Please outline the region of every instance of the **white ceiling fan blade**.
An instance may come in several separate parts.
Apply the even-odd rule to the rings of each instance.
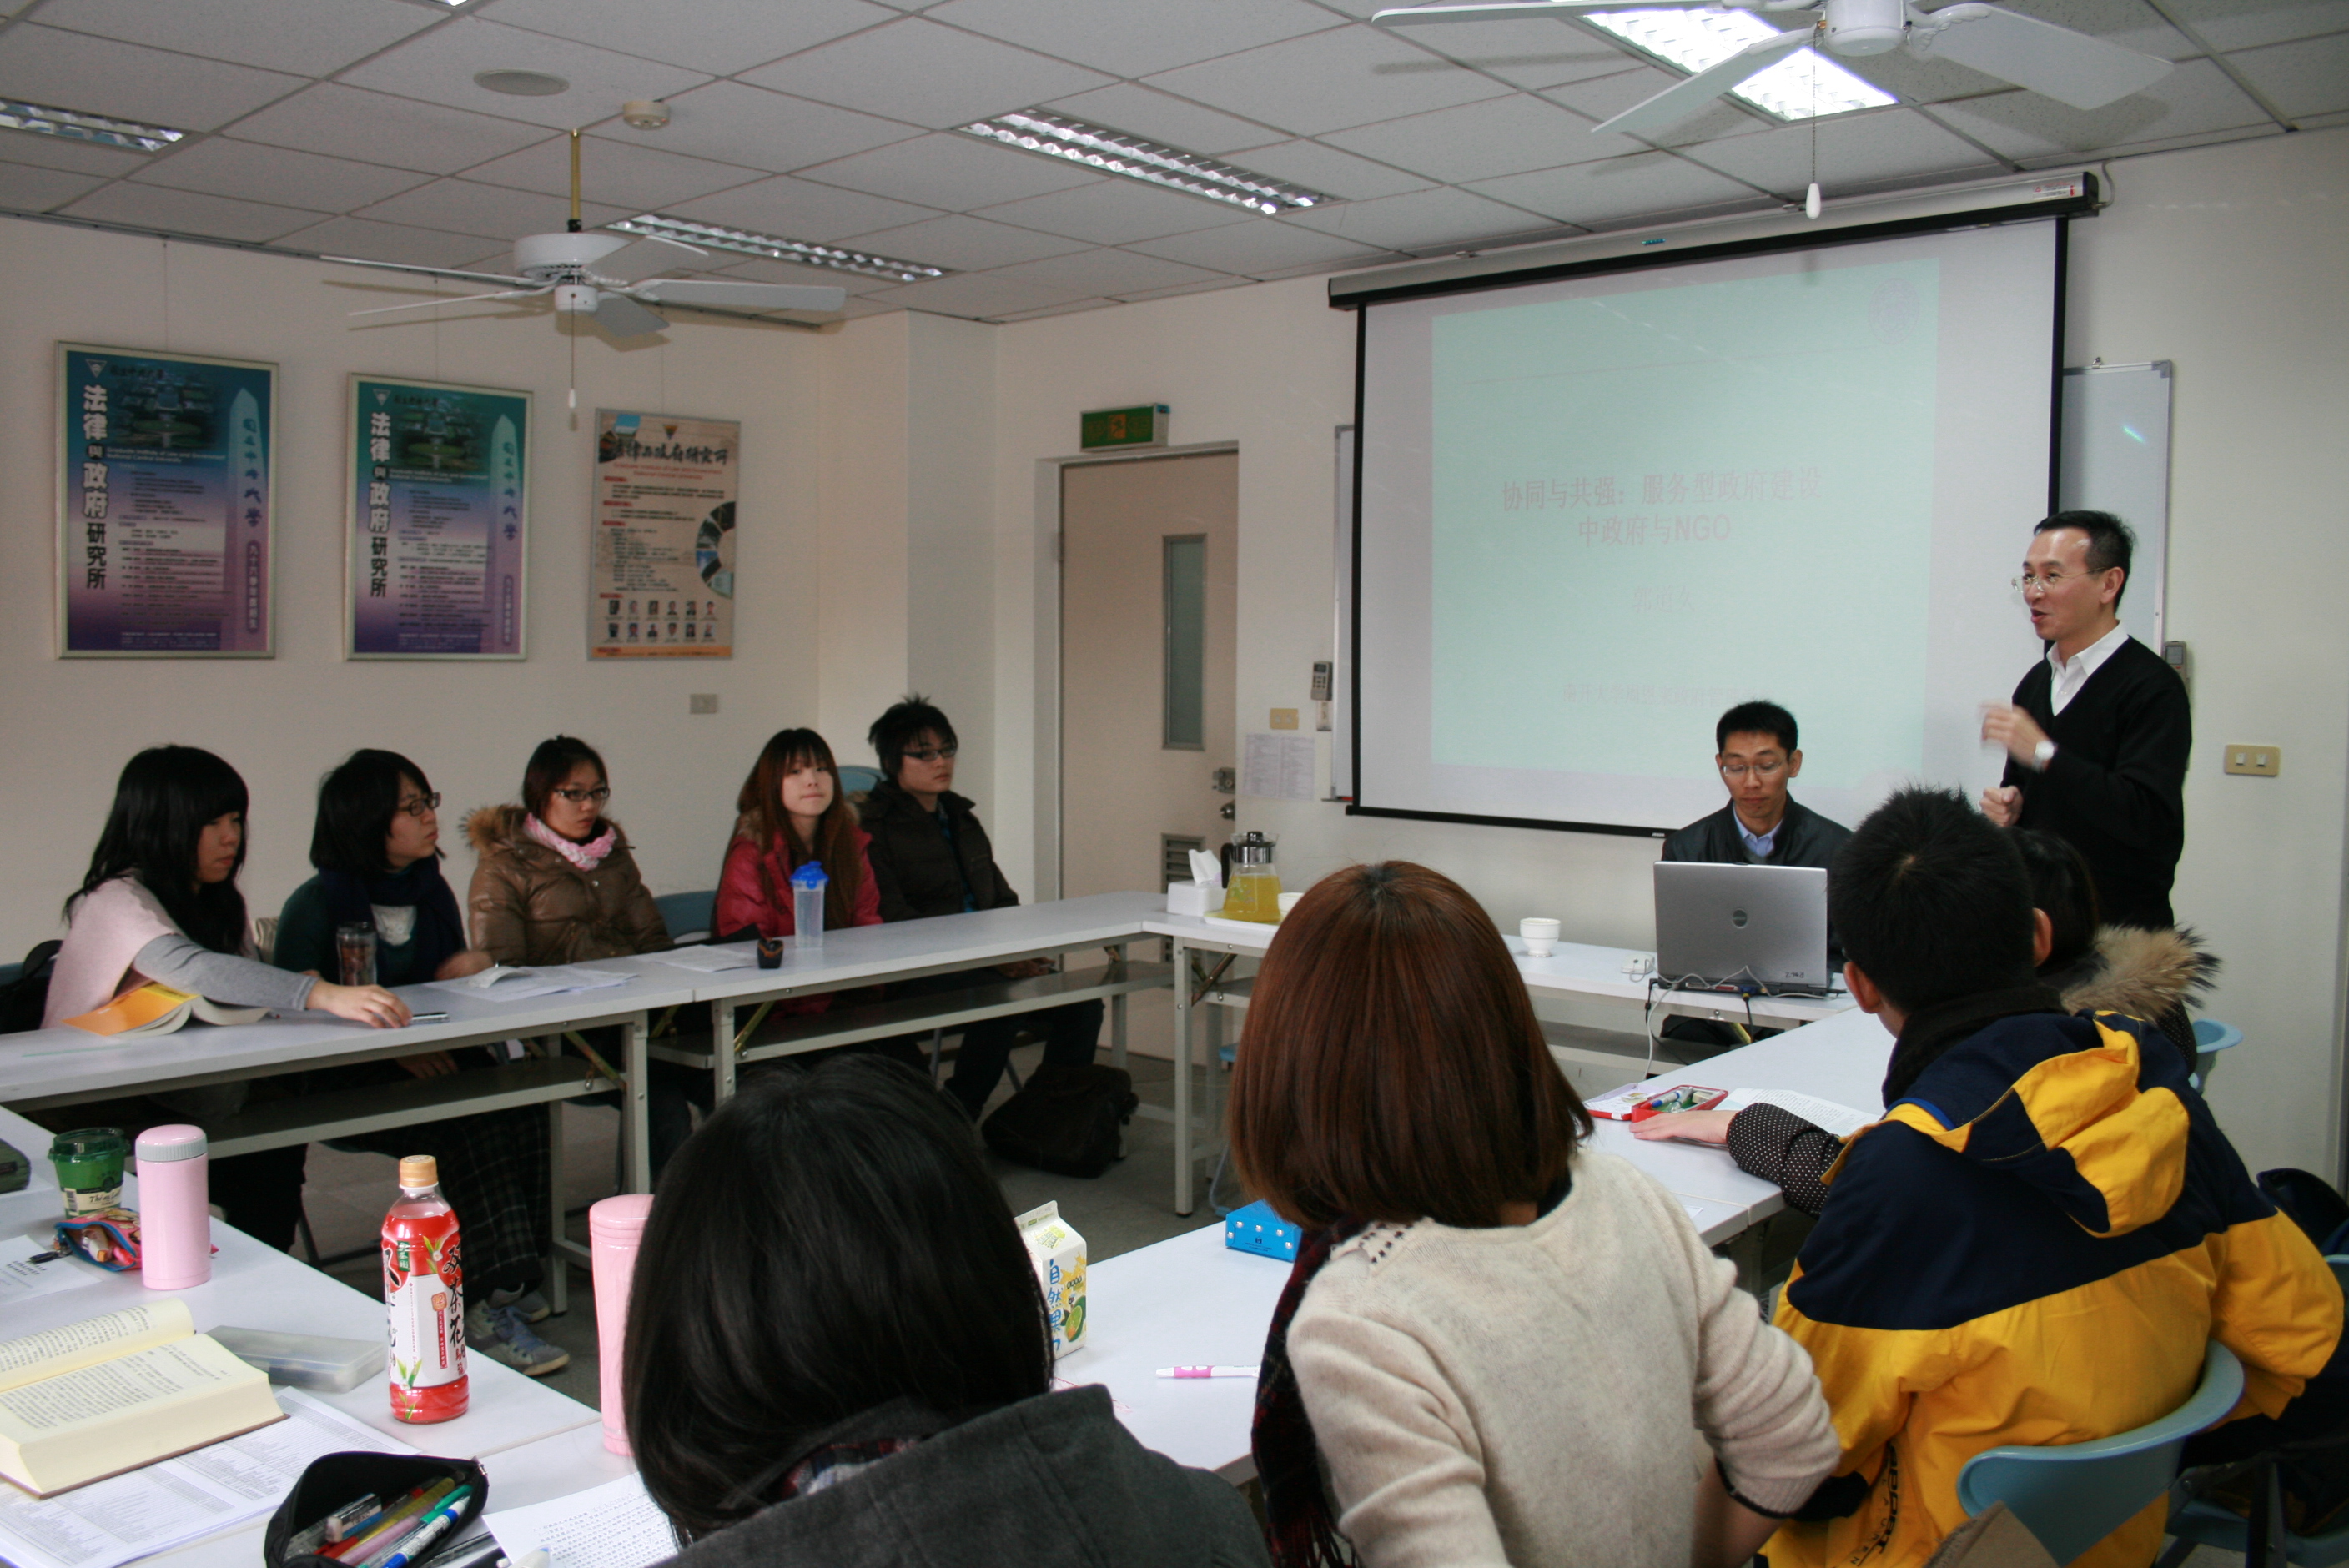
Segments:
[[[592,317],[597,325],[616,337],[632,337],[663,330],[668,325],[666,320],[624,294],[608,291],[599,291],[596,306]]]
[[[1614,132],[1643,136],[1672,126],[1772,64],[1813,41],[1815,28],[1800,27],[1754,41],[1728,58],[1678,83],[1638,105],[1593,128],[1593,134]]]
[[[698,304],[749,310],[792,310],[825,313],[841,309],[846,291],[838,286],[771,284],[747,281],[651,279],[632,286],[629,292],[641,300],[657,304]]]
[[[525,277],[489,273],[350,257],[321,256],[321,260],[340,264],[352,264],[466,281],[529,285],[534,281]]]
[[[1569,14],[1579,11],[1705,5],[1709,0],[1467,0],[1464,2],[1378,10],[1370,19],[1376,25],[1404,26],[1521,18],[1540,14]],[[1732,5],[1739,9],[1754,8],[1749,5]]]
[[[1924,50],[1928,57],[1948,58],[2083,110],[2097,108],[2151,85],[2175,69],[2171,62],[2017,13],[1969,2],[1931,14],[1929,24],[1935,29]]]
[[[546,294],[554,285],[510,290],[464,296],[445,296],[347,313],[351,316],[356,316],[488,300],[533,296]]]

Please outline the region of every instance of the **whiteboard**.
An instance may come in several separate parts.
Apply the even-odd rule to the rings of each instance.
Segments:
[[[2169,454],[2173,382],[2171,361],[2066,368],[2062,375],[2062,429],[2057,465],[2058,510],[2089,509],[2113,512],[2129,525],[2137,538],[2133,571],[2124,593],[2120,619],[2133,637],[2159,652],[2164,638],[2167,527],[2169,492]]]

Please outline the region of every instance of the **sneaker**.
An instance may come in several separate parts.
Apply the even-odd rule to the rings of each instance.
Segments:
[[[540,1338],[512,1306],[486,1305],[469,1307],[466,1315],[466,1336],[469,1348],[511,1368],[532,1377],[548,1376],[565,1367],[570,1360],[569,1353]]]
[[[502,1288],[492,1291],[488,1305],[492,1308],[510,1308],[526,1324],[534,1325],[554,1315],[552,1305],[536,1287],[516,1292]]]

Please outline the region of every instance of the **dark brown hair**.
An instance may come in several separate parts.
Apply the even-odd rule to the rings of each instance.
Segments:
[[[1406,1222],[1425,1217],[1457,1227],[1492,1227],[1510,1202],[1539,1202],[1568,1172],[1578,1140],[1592,1129],[1588,1113],[1549,1055],[1521,975],[1491,920],[1458,883],[1423,866],[1393,861],[1343,870],[1314,885],[1281,923],[1257,979],[1230,1092],[1231,1148],[1244,1179],[1283,1216],[1319,1230],[1347,1217]]]
[[[522,789],[523,800],[528,812],[543,820],[548,799],[582,763],[594,767],[601,785],[609,786],[609,773],[599,753],[589,744],[576,738],[559,735],[541,743],[533,751],[526,766]]]
[[[736,835],[754,842],[764,851],[781,851],[788,875],[811,858],[821,861],[826,874],[825,928],[839,929],[851,926],[864,865],[857,846],[858,817],[842,783],[833,752],[822,736],[810,728],[780,730],[768,740],[738,794]],[[781,787],[790,772],[811,762],[823,769],[833,779],[833,799],[819,820],[812,853],[802,845],[781,800]],[[791,894],[788,888],[767,888],[770,902],[788,910]]]

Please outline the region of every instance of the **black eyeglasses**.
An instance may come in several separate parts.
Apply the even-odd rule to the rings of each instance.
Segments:
[[[553,793],[574,804],[592,802],[600,806],[610,799],[611,789],[607,785],[588,789],[581,789],[574,787],[559,787],[554,789]]]
[[[907,749],[901,754],[904,758],[926,764],[938,760],[952,760],[957,756],[958,748],[955,746],[940,746],[917,749]]]
[[[441,793],[432,792],[403,799],[398,803],[396,810],[412,816],[419,820],[437,810],[442,799]]]

